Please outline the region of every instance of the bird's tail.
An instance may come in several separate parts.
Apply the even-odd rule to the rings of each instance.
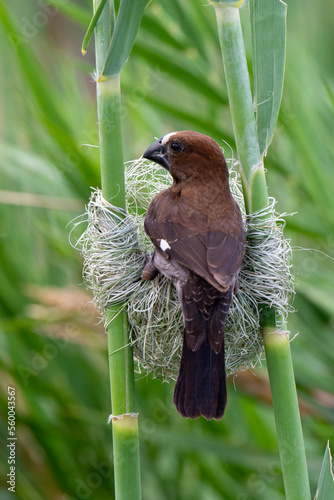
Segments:
[[[198,350],[193,351],[188,346],[184,335],[182,355],[178,378],[175,386],[173,400],[178,412],[184,417],[195,419],[202,416],[209,420],[222,418],[225,410],[227,399],[225,366],[224,355],[224,347],[222,344],[220,352],[215,353],[211,347],[208,338],[205,339]]]

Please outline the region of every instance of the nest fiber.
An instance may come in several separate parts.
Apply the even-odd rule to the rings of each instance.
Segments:
[[[128,164],[125,170],[127,211],[123,211],[104,200],[100,190],[93,190],[86,212],[87,228],[78,241],[84,258],[84,279],[93,292],[96,305],[105,316],[106,308],[119,304],[126,306],[131,332],[131,338],[135,356],[141,367],[166,381],[176,380],[181,354],[183,331],[182,313],[176,291],[171,282],[161,275],[151,282],[141,280],[141,273],[145,263],[145,255],[154,249],[143,228],[145,214],[151,200],[156,194],[170,185],[171,179],[167,172],[149,161],[141,159]],[[293,295],[293,280],[290,271],[291,251],[290,242],[283,237],[284,217],[275,212],[275,200],[271,199],[268,208],[246,217],[239,175],[231,168],[230,173],[230,184],[231,190],[243,213],[246,235],[245,259],[239,274],[239,289],[232,302],[225,329],[225,358],[227,375],[233,374],[238,370],[253,367],[261,361],[263,346],[259,323],[259,310],[264,304],[275,308],[278,319],[283,327],[286,316],[291,310],[290,302]]]

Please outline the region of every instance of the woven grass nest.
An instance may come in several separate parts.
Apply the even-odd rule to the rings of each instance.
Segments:
[[[141,159],[127,164],[125,170],[127,211],[123,211],[104,200],[100,190],[93,190],[84,219],[89,224],[77,243],[84,257],[84,279],[93,292],[96,305],[105,317],[106,308],[115,304],[123,303],[127,311],[134,353],[140,367],[165,381],[176,380],[180,362],[183,332],[183,323],[180,305],[175,288],[170,281],[160,275],[153,281],[142,281],[140,277],[145,261],[145,255],[153,249],[153,245],[145,233],[143,226],[145,214],[151,199],[160,191],[170,186],[171,178],[167,172],[151,162]],[[291,301],[293,294],[293,278],[290,271],[291,253],[290,243],[283,235],[285,213],[280,215],[275,212],[275,200],[270,198],[270,205],[261,211],[246,217],[239,174],[231,167],[230,172],[230,185],[232,193],[239,205],[243,215],[246,235],[245,258],[239,276],[239,289],[232,302],[225,329],[225,358],[227,375],[256,366],[261,360],[263,345],[259,322],[259,304],[275,307],[278,320],[283,324],[285,316],[292,310]]]

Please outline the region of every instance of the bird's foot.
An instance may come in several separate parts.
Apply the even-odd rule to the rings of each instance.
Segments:
[[[152,252],[146,255],[146,263],[141,276],[142,280],[153,280],[159,273],[158,269],[155,267],[154,262],[154,252]]]

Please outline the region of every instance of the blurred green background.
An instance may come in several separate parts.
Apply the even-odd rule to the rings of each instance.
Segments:
[[[1,313],[0,334],[0,500],[80,500],[113,498],[111,429],[105,424],[110,410],[106,338],[82,284],[80,255],[70,246],[68,222],[82,213],[91,188],[99,185],[98,148],[96,114],[93,42],[85,58],[80,55],[81,42],[91,15],[91,3],[85,0],[35,0],[0,1],[0,106],[0,309]],[[327,439],[334,449],[334,327],[334,228],[334,60],[333,3],[296,0],[288,3],[288,50],[284,96],[275,137],[266,160],[269,193],[278,200],[278,211],[297,214],[287,218],[286,234],[293,241],[296,284],[295,313],[288,319],[292,336],[299,332],[292,344],[292,348],[312,490],[314,494]],[[183,421],[172,405],[172,386],[138,373],[136,385],[140,427],[143,491],[144,500],[182,499],[229,500],[282,500],[284,496],[265,361],[262,368],[239,374],[229,381],[229,402],[223,422]],[[210,135],[223,145],[222,139],[234,146],[213,8],[198,0],[153,0],[146,11],[134,49],[122,75],[124,159],[138,158],[157,135],[188,128]],[[7,491],[7,385],[15,386],[17,407],[16,494]],[[246,6],[242,13],[246,40],[250,40]],[[226,157],[232,155],[226,145]]]

